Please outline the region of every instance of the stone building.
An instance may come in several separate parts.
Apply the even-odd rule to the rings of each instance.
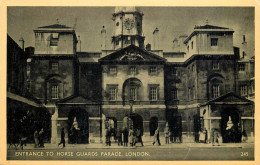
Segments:
[[[108,127],[113,130],[117,128],[131,127],[135,129],[140,128],[147,141],[154,133],[155,129],[159,126],[161,132],[168,123],[170,131],[182,136],[182,141],[197,141],[200,131],[205,128],[210,132],[214,128],[218,128],[224,137],[223,142],[231,142],[232,140],[226,138],[227,121],[232,121],[237,134],[245,118],[254,123],[254,109],[253,102],[239,96],[238,87],[238,75],[237,66],[240,60],[239,49],[233,46],[233,29],[210,25],[196,26],[189,36],[183,35],[173,41],[173,52],[165,52],[160,49],[159,29],[155,28],[153,35],[153,44],[144,49],[144,38],[142,28],[143,15],[137,7],[116,7],[113,17],[115,31],[112,37],[113,50],[107,49],[106,44],[107,35],[104,25],[101,31],[101,52],[76,52],[77,39],[75,30],[64,25],[56,24],[35,29],[35,52],[29,59],[27,64],[30,68],[30,90],[37,99],[41,100],[49,110],[52,116],[51,131],[53,144],[59,140],[61,128],[64,127],[69,143],[104,142],[105,129]],[[247,124],[243,127],[250,132],[254,132],[254,127]]]
[[[50,141],[50,135],[51,135],[49,131],[51,126],[50,123],[50,115],[47,110],[41,102],[41,101],[37,99],[27,90],[26,75],[28,68],[26,68],[26,64],[28,56],[28,49],[24,50],[24,42],[23,38],[20,39],[21,45],[20,47],[8,34],[7,36],[7,141],[10,145],[14,143],[19,144],[19,139],[23,137],[27,137],[27,142],[33,142],[33,134],[36,129],[39,130],[42,128],[44,129],[44,135],[48,138],[44,139],[48,142]]]

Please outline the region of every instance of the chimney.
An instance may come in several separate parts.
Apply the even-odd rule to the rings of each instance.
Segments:
[[[156,28],[153,33],[153,50],[159,50],[159,31],[157,27]]]
[[[106,48],[106,33],[105,26],[103,26],[101,32],[101,50],[105,50]]]
[[[151,44],[148,43],[146,46],[146,50],[149,51],[151,51]]]
[[[20,44],[21,47],[24,52],[24,42],[25,42],[22,36],[19,40]]]
[[[173,41],[173,51],[175,52],[179,52],[180,50],[180,46],[177,38],[176,37]]]
[[[241,55],[243,56],[240,58],[245,58],[247,54],[247,44],[245,35],[243,35],[242,49]]]

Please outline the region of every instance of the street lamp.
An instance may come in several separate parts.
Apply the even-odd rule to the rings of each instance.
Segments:
[[[133,110],[132,111],[133,108],[134,100],[132,99],[129,100],[130,110],[128,118],[128,127],[130,131],[130,115],[132,114]]]

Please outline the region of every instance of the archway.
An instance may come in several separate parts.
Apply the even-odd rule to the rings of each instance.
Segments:
[[[150,136],[153,136],[155,132],[156,128],[157,130],[158,124],[158,118],[156,117],[152,117],[150,120],[149,126],[150,128]]]
[[[86,110],[81,108],[77,108],[70,111],[68,118],[68,121],[69,143],[87,143],[88,145],[89,141],[89,127],[88,114]]]
[[[131,114],[126,116],[123,120],[124,124],[123,122],[123,125],[126,125],[127,122],[127,128],[130,129],[128,128],[133,128],[134,130],[139,129],[141,130],[141,134],[143,134],[143,119],[139,114],[133,113]]]
[[[239,111],[235,108],[230,108],[222,110],[221,115],[221,120],[220,124],[221,132],[223,140],[223,143],[236,142],[241,142],[241,129],[239,123],[240,125],[240,118]]]

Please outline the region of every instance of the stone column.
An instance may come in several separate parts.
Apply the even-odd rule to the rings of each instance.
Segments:
[[[58,109],[59,108],[55,107],[55,111],[53,115],[52,116],[51,121],[52,119],[52,127],[51,131],[52,129],[51,136],[51,142],[52,144],[56,144],[57,142],[58,135],[57,132],[57,125],[58,113]]]
[[[106,117],[103,113],[102,116],[102,142],[105,146],[106,137],[105,136],[106,133],[105,124]]]

